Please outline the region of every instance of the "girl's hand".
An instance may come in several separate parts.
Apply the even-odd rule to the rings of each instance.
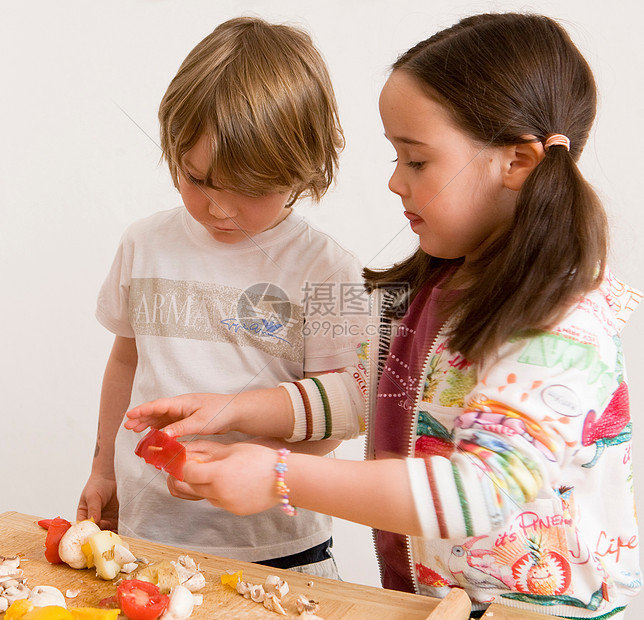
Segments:
[[[188,459],[183,471],[184,483],[170,477],[167,484],[172,495],[185,499],[207,499],[211,504],[238,515],[252,514],[266,510],[278,504],[280,499],[275,490],[276,475],[274,469],[278,456],[275,450],[260,445],[244,443],[225,445],[205,440],[189,442],[186,447],[188,451]]]
[[[128,419],[125,423],[126,428],[139,432],[151,427],[162,429],[168,434],[175,437],[193,434],[223,434],[232,430],[230,425],[234,417],[234,413],[231,404],[236,395],[210,394],[203,394],[186,394],[171,398],[163,398],[148,402],[133,408],[126,413]]]

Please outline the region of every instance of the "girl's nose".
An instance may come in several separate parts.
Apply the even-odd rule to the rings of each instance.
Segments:
[[[402,179],[399,170],[398,163],[395,169],[390,178],[388,184],[390,191],[402,197],[405,195],[406,189],[406,185]]]

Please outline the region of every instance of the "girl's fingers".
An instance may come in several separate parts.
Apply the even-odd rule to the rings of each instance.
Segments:
[[[226,451],[224,446],[218,446],[221,450],[217,449],[207,453],[190,453],[183,469],[183,478],[186,483],[193,485],[204,485],[209,483],[216,478],[218,461],[224,457]]]
[[[200,456],[207,456],[212,455],[214,459],[218,455],[221,459],[222,450],[228,450],[227,446],[218,442],[204,439],[194,439],[187,442],[181,442],[185,445],[188,455]]]
[[[203,496],[195,492],[190,485],[186,483],[169,476],[167,480],[167,486],[171,495],[180,499],[195,501],[203,500]]]

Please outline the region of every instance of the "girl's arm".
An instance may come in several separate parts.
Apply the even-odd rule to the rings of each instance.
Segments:
[[[366,462],[331,459],[310,455],[291,453],[287,458],[285,481],[290,490],[290,501],[294,506],[320,512],[388,531],[417,535],[421,532],[408,479],[406,462],[400,458]],[[225,445],[202,440],[189,443],[189,458],[184,470],[184,483],[169,477],[169,486],[174,495],[182,497],[204,497],[214,505],[240,515],[250,514],[268,509],[278,504],[280,499],[276,491],[276,473],[277,451],[263,446],[242,443]]]
[[[118,522],[118,506],[116,498],[116,486],[114,470],[114,446],[116,435],[131,398],[131,389],[138,360],[135,339],[116,336],[107,364],[102,385],[96,446],[90,477],[83,490],[78,505],[76,518],[80,520],[92,517],[102,529],[116,529]]]

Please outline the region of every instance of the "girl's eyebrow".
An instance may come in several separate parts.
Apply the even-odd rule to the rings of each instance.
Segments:
[[[416,146],[428,146],[427,144],[421,141],[410,138],[403,136],[394,136],[390,138],[385,134],[384,134],[387,139],[391,142],[396,142]]]

